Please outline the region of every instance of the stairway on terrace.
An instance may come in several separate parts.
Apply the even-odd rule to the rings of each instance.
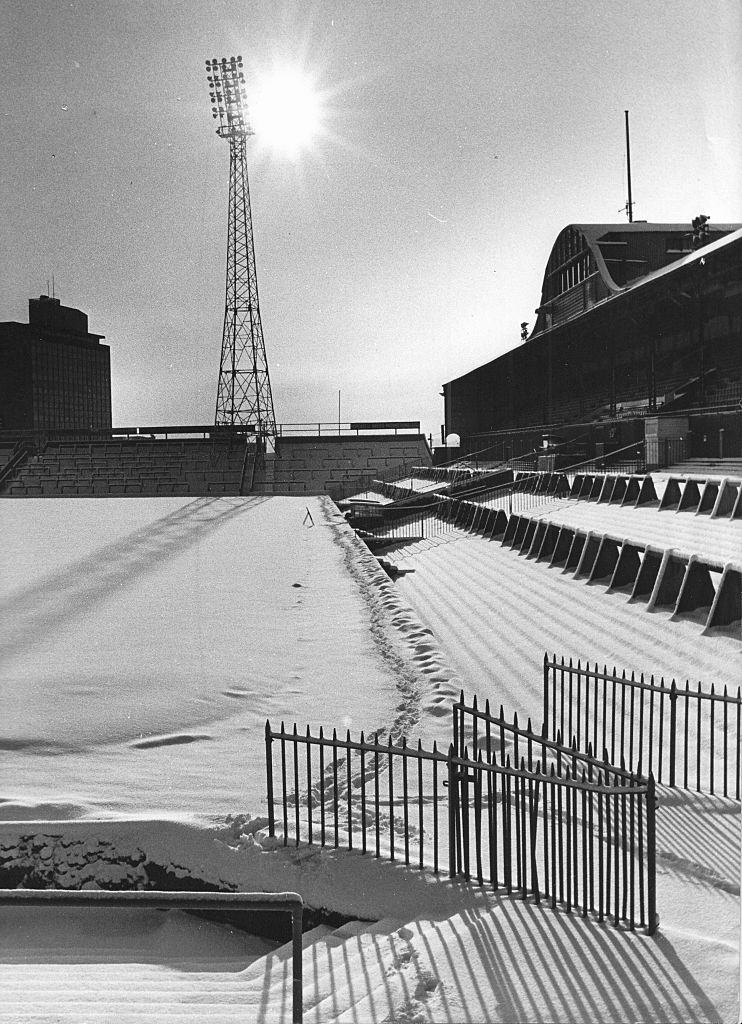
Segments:
[[[245,487],[249,489],[253,455],[246,455],[244,444],[235,444],[228,439],[135,439],[82,442],[50,442],[37,454],[30,457],[0,490],[0,498],[36,497],[191,496],[239,494],[246,462]]]
[[[214,1024],[260,1020],[289,1024],[292,1018],[292,942],[281,945],[246,935],[231,943],[237,950],[209,948],[208,934],[201,945],[181,951],[172,940],[159,949],[149,933],[158,934],[167,924],[151,925],[151,919],[162,912],[131,911],[124,928],[131,932],[128,941],[120,926],[121,911],[94,910],[97,920],[86,932],[73,927],[69,941],[34,946],[42,932],[39,914],[44,913],[44,924],[56,936],[62,935],[67,923],[64,911],[49,909],[35,911],[15,908],[3,916],[24,915],[30,920],[26,939],[22,926],[12,930],[13,944],[0,949],[0,1022],[43,1022],[61,1024],[169,1022],[175,1024],[208,1020]],[[390,975],[396,947],[405,945],[396,933],[402,922],[387,918],[377,923],[353,921],[336,928],[321,924],[303,934],[303,1000],[305,1021],[371,1020],[376,1006],[384,1017],[395,1002],[402,1002],[407,981],[420,985],[414,963],[408,977],[396,979]],[[207,924],[213,942],[219,945],[219,925]],[[187,936],[194,928],[187,920],[179,925]],[[169,911],[182,921],[187,916]],[[110,941],[104,928],[114,935]]]

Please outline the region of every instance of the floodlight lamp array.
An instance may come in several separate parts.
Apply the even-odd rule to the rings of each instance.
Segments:
[[[223,137],[253,134],[247,115],[246,91],[244,82],[243,61],[241,55],[236,57],[206,60],[206,68],[212,106],[212,117],[219,120],[218,134]]]

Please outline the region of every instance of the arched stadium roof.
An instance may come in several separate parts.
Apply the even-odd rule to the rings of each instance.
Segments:
[[[535,327],[530,337],[535,337],[579,315],[604,300],[621,294],[643,282],[701,256],[713,246],[728,243],[730,234],[738,235],[742,224],[707,224],[707,245],[697,249],[692,249],[692,231],[689,224],[635,222],[616,224],[571,224],[562,229],[554,242],[544,273],[540,303]]]

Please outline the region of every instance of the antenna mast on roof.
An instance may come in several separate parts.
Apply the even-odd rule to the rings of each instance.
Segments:
[[[626,146],[627,173],[628,195],[627,203],[624,209],[626,211],[629,223],[633,223],[633,207],[631,177],[630,144],[629,127],[629,111],[625,109],[625,124]]]

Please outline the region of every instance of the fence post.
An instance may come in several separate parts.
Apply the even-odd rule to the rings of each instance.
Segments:
[[[674,678],[671,684],[669,697],[670,705],[670,724],[669,728],[670,732],[669,744],[669,786],[673,787],[675,784],[675,767],[676,745],[676,726],[677,714],[676,710],[677,700],[677,688]]]
[[[266,720],[265,733],[266,757],[267,783],[267,794],[269,825],[269,835],[275,835],[275,821],[273,791],[272,741],[272,735],[269,720]]]
[[[545,652],[543,662],[543,729],[548,730],[549,710],[548,687],[549,666],[548,657],[548,652]]]
[[[457,788],[455,766],[454,762],[455,754],[453,744],[450,744],[448,755],[448,820],[449,842],[449,878],[454,879],[457,873],[456,852],[457,847],[456,836],[458,824],[456,804],[457,800]]]
[[[293,994],[292,1020],[293,1024],[301,1024],[303,1016],[303,1005],[302,955],[303,951],[302,934],[303,915],[301,907],[293,907],[292,912],[292,962]]]
[[[654,934],[659,924],[659,920],[656,910],[656,824],[655,820],[656,802],[654,776],[650,771],[647,786],[647,886],[648,909],[647,934]]]

